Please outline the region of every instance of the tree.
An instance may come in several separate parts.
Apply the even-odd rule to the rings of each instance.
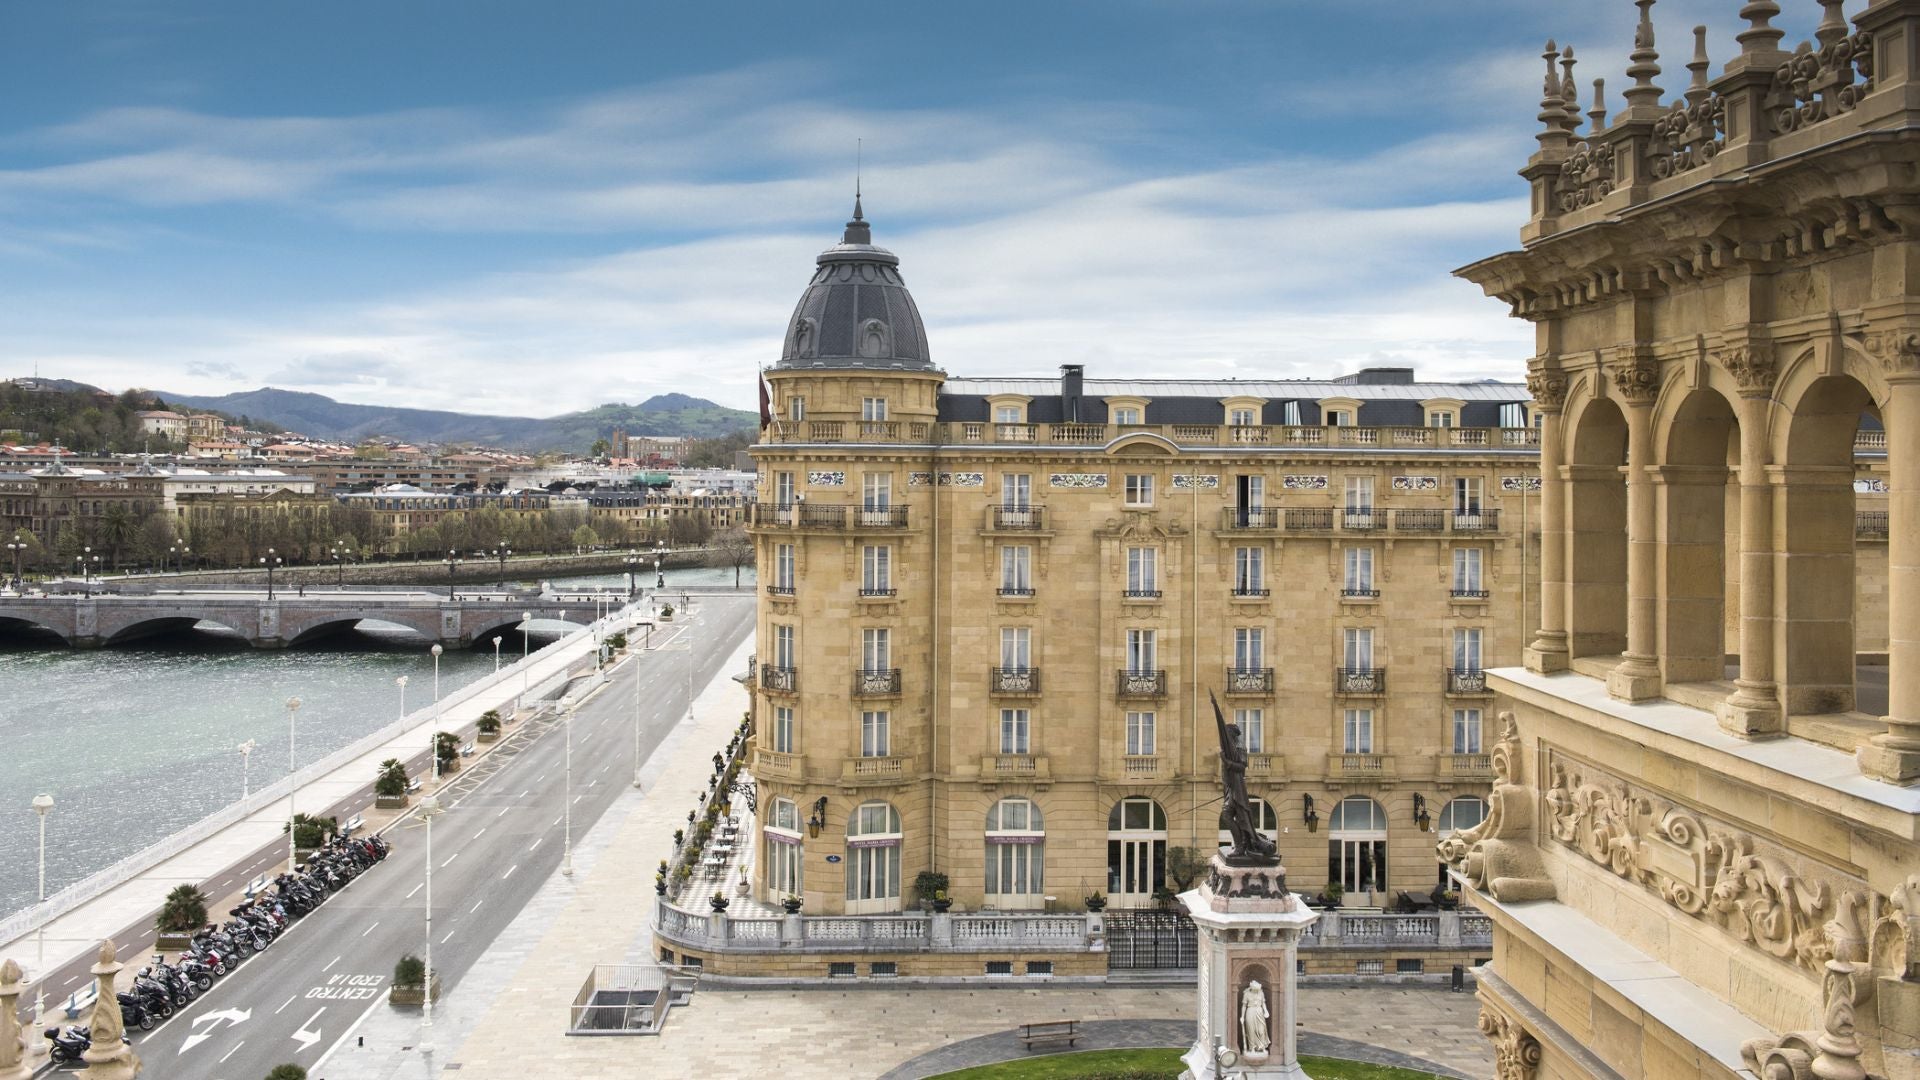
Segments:
[[[753,539],[740,527],[733,527],[713,538],[709,559],[712,565],[719,567],[731,566],[735,572],[735,588],[741,585],[741,567],[754,561],[756,553]]]
[[[307,1080],[308,1074],[306,1070],[297,1064],[285,1063],[274,1067],[267,1075],[265,1080]]]
[[[591,457],[598,459],[609,457],[611,450],[611,445],[607,439],[601,438],[594,441],[591,445],[589,453]]]
[[[502,719],[497,709],[488,709],[476,722],[476,730],[485,734],[493,734],[498,732],[502,725]]]
[[[207,923],[207,898],[198,888],[190,884],[180,884],[168,893],[158,914],[157,925],[160,932],[167,934],[188,933],[199,929]]]
[[[1167,872],[1174,880],[1181,892],[1188,891],[1192,883],[1207,868],[1208,858],[1198,848],[1185,846],[1175,846],[1168,851],[1167,864]]]
[[[739,431],[715,438],[695,440],[681,463],[688,468],[711,468],[732,469],[735,453],[754,444],[755,436],[751,431]]]
[[[583,524],[573,530],[571,536],[572,544],[577,549],[585,551],[599,545],[600,539],[597,533],[591,526]]]
[[[460,740],[455,733],[441,731],[435,735],[435,752],[442,773],[451,772],[457,763],[460,747]]]
[[[375,785],[375,795],[390,798],[405,795],[408,782],[404,764],[396,758],[389,758],[381,764]]]
[[[338,829],[337,817],[320,817],[297,812],[294,818],[295,844],[296,848],[313,849],[322,846],[329,837],[337,833]],[[287,826],[283,825],[283,833],[287,832]]]
[[[426,968],[424,963],[418,956],[407,954],[400,958],[396,963],[393,975],[393,986],[403,988],[418,988],[424,986],[426,977]]]

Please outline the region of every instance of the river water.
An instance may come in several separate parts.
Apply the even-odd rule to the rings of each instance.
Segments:
[[[303,766],[399,718],[402,704],[396,677],[408,675],[405,707],[413,710],[433,700],[434,664],[425,639],[397,629],[364,631],[296,649],[257,651],[229,633],[197,632],[150,638],[123,647],[78,651],[15,635],[0,634],[0,918],[34,902],[38,825],[30,801],[39,791],[53,795],[56,805],[46,822],[46,874],[49,894],[241,798],[243,779],[255,788],[284,776],[290,767],[286,699],[299,697],[295,749]],[[438,664],[442,696],[494,670],[491,645],[473,650],[446,649]],[[732,584],[731,568],[668,572],[668,592],[677,584]],[[624,574],[554,580],[552,586],[625,588]],[[522,646],[517,634],[501,643],[508,663]],[[236,748],[249,739],[258,744],[247,763]],[[551,640],[535,631],[533,647]]]

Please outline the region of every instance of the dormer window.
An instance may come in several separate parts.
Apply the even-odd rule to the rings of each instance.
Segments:
[[[1229,411],[1228,416],[1228,423],[1232,426],[1243,427],[1254,426],[1257,422],[1255,410],[1248,408],[1236,408]]]
[[[1141,410],[1133,407],[1118,407],[1113,410],[1114,424],[1125,426],[1136,426],[1141,424]]]
[[[1353,426],[1353,415],[1350,410],[1342,409],[1331,409],[1326,412],[1325,421],[1326,425],[1340,427]]]
[[[1024,422],[1024,417],[1022,408],[1016,405],[1001,405],[994,408],[994,422],[998,424],[1016,424]]]
[[[1454,426],[1455,416],[1452,412],[1444,411],[1433,411],[1428,413],[1427,426],[1431,428],[1450,428]]]

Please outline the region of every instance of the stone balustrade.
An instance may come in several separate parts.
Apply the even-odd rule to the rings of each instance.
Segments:
[[[1538,447],[1538,431],[1531,428],[1456,428],[1290,425],[1163,424],[1125,425],[1090,423],[893,422],[816,420],[812,421],[776,421],[768,430],[768,440],[777,443],[903,443],[923,445],[1015,445],[1102,446],[1114,439],[1137,434],[1155,435],[1181,446],[1202,448],[1279,447],[1376,449],[1381,447],[1479,451],[1494,449],[1529,450]]]

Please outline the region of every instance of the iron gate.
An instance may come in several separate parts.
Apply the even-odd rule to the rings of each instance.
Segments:
[[[1184,911],[1132,910],[1128,911],[1109,911],[1106,916],[1106,933],[1109,952],[1108,965],[1110,969],[1191,969],[1197,967],[1196,930],[1190,915]]]

